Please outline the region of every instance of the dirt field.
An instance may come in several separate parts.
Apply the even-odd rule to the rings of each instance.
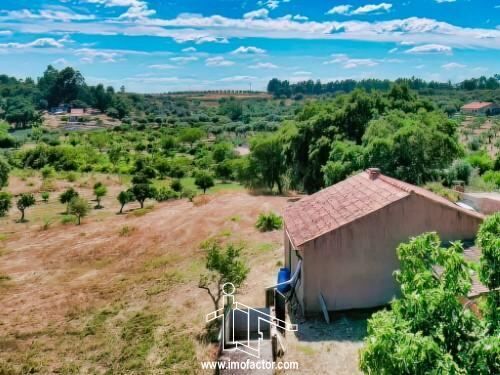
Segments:
[[[205,339],[204,316],[214,309],[206,292],[197,287],[200,275],[204,272],[204,254],[200,247],[201,242],[212,236],[244,246],[243,255],[252,270],[237,299],[249,305],[263,306],[265,302],[264,289],[275,282],[276,272],[282,261],[282,231],[263,233],[257,231],[254,226],[258,213],[271,210],[281,213],[288,201],[286,197],[258,196],[243,192],[222,192],[200,198],[193,203],[184,199],[151,205],[140,211],[137,204],[128,205],[123,215],[116,214],[119,208],[114,196],[123,188],[117,176],[79,176],[76,182],[58,181],[48,203],[39,202],[26,213],[29,222],[22,224],[15,222],[20,213],[13,207],[8,217],[0,220],[0,373],[26,373],[30,372],[74,374],[133,373],[200,373],[199,361],[213,359],[215,347]],[[353,374],[357,367],[357,351],[361,344],[359,332],[350,338],[350,327],[345,334],[334,324],[326,328],[319,322],[304,322],[297,336],[289,336],[289,357],[299,361],[304,374],[336,368],[336,374]],[[80,226],[60,223],[66,207],[56,200],[61,190],[70,185],[75,187],[81,195],[91,199],[91,187],[96,180],[103,180],[108,187],[108,196],[102,201],[106,209],[92,211]],[[11,177],[9,190],[14,193],[39,190],[41,182],[37,176],[27,177]],[[330,332],[317,339],[317,333]]]
[[[472,116],[466,116],[461,125],[460,139],[462,143],[466,145],[473,137],[477,137],[485,147],[488,153],[494,158],[500,151],[500,123],[498,118],[485,118],[483,122],[479,117]],[[475,125],[475,121],[481,122],[479,126]],[[488,136],[490,133],[491,137]]]

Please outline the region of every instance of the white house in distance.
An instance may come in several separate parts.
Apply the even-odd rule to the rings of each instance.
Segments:
[[[369,308],[386,304],[399,293],[399,287],[392,273],[400,267],[395,248],[400,244],[408,241],[410,237],[433,231],[438,233],[443,241],[462,240],[473,240],[484,216],[476,211],[465,209],[427,190],[384,175],[377,169],[371,168],[289,205],[284,211],[284,265],[293,272],[301,266],[300,279],[295,288],[295,294],[304,314],[308,315],[320,312],[325,308],[329,311]],[[476,277],[471,297],[484,292]],[[475,254],[480,250],[476,249],[470,253]]]

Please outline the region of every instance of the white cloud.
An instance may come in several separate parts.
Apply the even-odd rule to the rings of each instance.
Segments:
[[[221,56],[217,56],[215,57],[207,58],[205,61],[205,65],[209,67],[224,67],[231,66],[235,64],[233,61],[225,59],[225,58]]]
[[[0,30],[0,36],[9,36],[13,34],[13,32],[9,30]]]
[[[295,71],[297,72],[293,72],[292,75],[297,76],[308,76],[312,74],[312,72],[306,71]]]
[[[75,51],[76,56],[80,57],[80,62],[84,63],[88,63],[88,64],[97,62],[108,63],[113,63],[117,62],[117,59],[122,56],[119,52],[111,51],[99,50],[84,48]]]
[[[96,18],[94,15],[84,14],[79,14],[72,11],[64,7],[52,9],[42,9],[35,13],[27,9],[16,10],[10,11],[4,11],[5,16],[1,16],[3,18],[18,20],[29,19],[35,20],[36,19],[64,22],[77,21],[84,21],[93,20]]]
[[[272,63],[268,62],[259,62],[259,63],[252,65],[249,66],[249,68],[254,69],[274,69],[278,68],[278,66]]]
[[[350,5],[339,5],[330,9],[326,14],[348,14],[350,10],[353,7]]]
[[[221,79],[218,81],[225,82],[233,82],[250,81],[258,78],[257,77],[251,76],[238,75],[240,76],[236,76],[226,77]]]
[[[64,48],[63,40],[56,40],[52,38],[40,38],[28,43],[20,43],[16,42],[6,43],[1,43],[0,48],[13,48],[17,49],[30,48]]]
[[[149,65],[148,68],[152,69],[161,70],[174,69],[178,68],[174,65],[168,64],[152,64],[154,65]]]
[[[146,1],[136,0],[83,0],[83,2],[105,5],[103,6],[108,7],[123,7],[128,8],[127,11],[119,16],[119,19],[143,19],[153,15],[157,12],[155,10],[149,9],[148,5]]]
[[[267,9],[263,8],[258,10],[257,10],[246,13],[243,15],[244,19],[258,19],[267,18],[269,14],[269,12]]]
[[[292,18],[297,21],[305,21],[309,20],[309,17],[298,14],[297,14],[292,17]]]
[[[381,3],[379,4],[370,4],[363,6],[360,7],[354,10],[351,14],[356,15],[361,15],[376,12],[388,11],[392,8],[392,4],[388,3]]]
[[[438,3],[451,3],[457,1],[455,0],[434,0]]]
[[[254,46],[250,46],[246,47],[244,46],[240,46],[235,50],[230,53],[233,54],[263,54],[267,52],[265,50]]]
[[[188,48],[184,48],[183,47],[182,52],[195,52],[198,50],[194,47],[186,47]]]
[[[398,48],[393,48],[388,51],[391,55],[392,54],[398,51]]]
[[[183,64],[196,61],[198,60],[198,57],[194,56],[182,57],[184,56],[178,56],[176,57],[171,57],[170,60],[171,61]]]
[[[379,62],[373,59],[358,59],[350,58],[345,54],[336,54],[332,55],[333,59],[328,61],[324,62],[324,64],[338,64],[342,65],[346,69],[351,69],[359,67],[371,67],[375,66],[379,64]]]
[[[279,7],[280,1],[276,0],[268,0],[266,1],[259,1],[258,4],[262,6],[263,5],[267,6],[268,8],[273,10]]]
[[[436,44],[425,44],[427,45],[422,45],[414,47],[405,51],[405,53],[410,54],[451,54],[452,52],[452,48],[448,46],[444,45]]]
[[[441,66],[443,69],[450,70],[464,68],[466,67],[466,65],[454,62],[450,62],[450,63],[445,64]]]

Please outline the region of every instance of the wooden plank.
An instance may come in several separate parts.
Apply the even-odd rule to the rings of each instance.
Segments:
[[[325,320],[328,323],[326,324],[330,324],[330,320],[327,307],[323,297],[321,293],[319,293],[319,300],[321,308],[322,309]]]

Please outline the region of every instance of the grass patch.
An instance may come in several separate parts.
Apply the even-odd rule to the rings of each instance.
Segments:
[[[61,222],[63,225],[70,224],[76,224],[77,220],[75,216],[71,215],[63,215],[61,218]]]
[[[139,312],[134,315],[124,324],[121,335],[124,344],[119,357],[119,362],[124,369],[129,370],[143,370],[146,368],[145,361],[148,354],[152,348],[155,342],[154,335],[155,330],[159,324],[157,315]]]
[[[272,251],[275,247],[276,246],[272,243],[258,243],[256,246],[256,251],[259,252],[268,252]]]
[[[99,330],[101,330],[108,318],[115,316],[119,312],[116,310],[111,310],[105,309],[96,313],[89,321],[83,330],[82,335],[83,337],[91,335],[95,335]]]
[[[196,355],[195,346],[189,334],[180,332],[170,327],[164,335],[164,345],[166,349],[166,353],[165,358],[161,361],[161,366],[166,368],[168,373],[177,374],[190,374],[197,365],[196,360]]]
[[[136,228],[132,226],[124,225],[126,226],[121,227],[118,234],[119,234],[120,237],[126,237],[130,236],[134,231],[135,233]]]
[[[440,183],[436,182],[432,182],[425,185],[424,188],[425,188],[438,195],[447,199],[452,202],[456,203],[460,198],[460,197],[459,193],[445,187]]]
[[[144,266],[143,266],[146,271],[155,269],[170,265],[174,263],[179,260],[179,256],[175,254],[166,254],[159,257],[154,258],[144,262]]]
[[[308,356],[311,356],[316,354],[316,352],[312,347],[305,345],[298,345],[297,348],[299,351]]]
[[[183,281],[183,278],[180,272],[176,270],[173,271],[165,272],[160,279],[156,280],[155,284],[151,287],[146,290],[146,294],[150,296],[159,294],[169,289],[173,286]]]
[[[153,211],[154,207],[153,205],[150,205],[143,208],[140,208],[132,211],[127,214],[127,216],[141,217],[152,211]]]

